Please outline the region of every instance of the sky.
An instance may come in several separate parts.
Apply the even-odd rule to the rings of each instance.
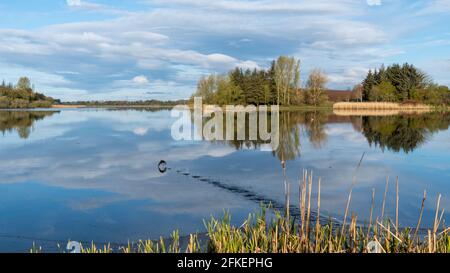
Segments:
[[[450,85],[450,0],[341,0],[337,1],[313,0],[133,0],[0,0],[0,80],[15,83],[20,76],[28,76],[39,91],[64,101],[89,100],[138,100],[157,99],[168,100],[188,98],[195,90],[197,81],[201,76],[213,73],[225,73],[236,66],[244,68],[267,68],[272,60],[281,55],[295,56],[301,60],[303,82],[313,68],[322,69],[328,76],[328,88],[349,89],[362,80],[367,72],[384,64],[409,62],[424,70],[439,84]]]

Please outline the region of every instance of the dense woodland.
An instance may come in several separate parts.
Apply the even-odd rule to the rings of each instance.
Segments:
[[[33,90],[30,80],[26,77],[21,77],[15,86],[12,84],[7,84],[3,81],[0,87],[0,109],[5,109],[34,108],[47,108],[51,107],[54,102],[54,99],[46,96]]]
[[[382,66],[379,70],[369,71],[360,88],[362,89],[362,97],[364,101],[408,102],[424,103],[436,105],[450,104],[450,89],[446,86],[440,86],[434,83],[432,79],[427,74],[410,64],[406,63],[402,65],[396,64],[386,67]]]

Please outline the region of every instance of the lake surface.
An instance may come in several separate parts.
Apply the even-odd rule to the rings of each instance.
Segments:
[[[284,201],[283,175],[280,159],[287,159],[287,176],[291,186],[291,202],[295,207],[298,202],[298,184],[304,169],[314,172],[314,196],[318,176],[322,179],[321,214],[332,217],[342,217],[355,169],[364,154],[356,179],[351,208],[361,222],[369,218],[372,190],[376,191],[375,216],[380,214],[386,178],[390,177],[386,213],[393,218],[395,214],[395,177],[399,177],[400,199],[399,219],[402,226],[415,225],[419,214],[423,191],[428,190],[423,226],[431,226],[434,218],[436,200],[439,193],[443,195],[441,205],[448,219],[450,207],[450,114],[432,114],[392,116],[340,116],[323,112],[281,112],[280,117],[280,147],[274,152],[261,151],[259,141],[212,142],[208,141],[174,141],[169,130],[176,119],[171,117],[169,110],[134,110],[66,109],[59,111],[0,111],[0,251],[28,251],[34,241],[48,251],[54,251],[58,242],[64,244],[68,239],[87,242],[122,244],[140,239],[153,239],[170,235],[172,230],[179,229],[181,235],[205,231],[203,221],[213,215],[219,218],[226,209],[231,213],[233,223],[240,225],[250,212],[257,212],[261,202],[271,201],[282,205]],[[166,173],[159,173],[157,166],[160,160],[165,160],[170,168]]]

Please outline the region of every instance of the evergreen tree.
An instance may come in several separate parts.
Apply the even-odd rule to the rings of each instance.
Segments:
[[[363,82],[363,97],[365,101],[376,101],[389,99],[389,101],[408,101],[412,100],[425,102],[430,101],[436,102],[437,100],[432,87],[432,83],[428,76],[417,68],[410,64],[406,63],[402,65],[396,64],[391,65],[386,68],[382,65],[380,69],[372,73],[371,69]],[[430,94],[424,94],[428,92]]]
[[[374,75],[370,69],[364,81],[363,82],[363,98],[365,101],[369,101],[370,99],[370,94],[372,90],[372,89],[375,85],[375,79]]]

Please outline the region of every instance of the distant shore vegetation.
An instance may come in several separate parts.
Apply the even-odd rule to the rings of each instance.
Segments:
[[[134,106],[151,107],[171,107],[177,105],[183,104],[187,104],[189,100],[176,100],[170,101],[156,100],[152,99],[152,100],[128,101],[111,101],[107,100],[103,101],[82,101],[66,102],[62,105],[67,105],[91,107],[130,107]]]
[[[342,91],[345,96],[337,95],[339,91],[331,91],[326,88],[328,77],[320,68],[313,69],[303,83],[301,77],[301,61],[293,57],[281,56],[272,62],[269,69],[248,69],[236,68],[225,74],[212,74],[201,78],[198,82],[197,90],[192,97],[202,97],[205,104],[232,105],[242,104],[247,105],[313,106],[319,106],[330,105],[330,101],[335,102],[339,101],[358,102],[381,102],[420,103],[434,105],[450,105],[450,91],[448,87],[436,84],[428,75],[412,65],[406,63],[402,65],[394,64],[385,68],[384,66],[374,71],[370,70],[363,82],[354,86],[352,90]]]
[[[269,68],[244,69],[237,67],[224,74],[210,74],[199,79],[196,90],[190,99],[170,100],[165,101],[152,99],[136,101],[114,100],[62,102],[58,99],[54,99],[34,90],[30,80],[26,77],[21,77],[16,84],[2,82],[0,86],[0,109],[50,108],[54,105],[97,107],[170,107],[181,104],[191,104],[194,97],[202,97],[205,104],[226,105],[278,105],[290,109],[298,107],[330,107],[337,102],[384,102],[413,105],[417,104],[437,106],[447,109],[450,104],[450,87],[435,83],[430,76],[411,64],[394,64],[386,67],[382,65],[379,69],[370,70],[362,82],[347,90],[331,90],[327,88],[328,78],[324,71],[318,68],[312,69],[304,80],[301,76],[301,61],[295,57],[281,56],[276,60],[272,61]]]
[[[214,74],[203,77],[199,80],[197,89],[193,96],[196,97],[202,97],[204,102],[208,104],[217,104],[221,105],[230,104],[275,105],[281,105],[286,106],[307,104],[316,106],[325,104],[327,102],[326,89],[327,78],[324,72],[318,69],[313,70],[310,74],[306,82],[306,88],[303,90],[300,89],[301,80],[300,75],[301,64],[299,60],[293,57],[280,56],[277,60],[273,61],[269,69],[249,69],[235,68],[225,75]]]
[[[402,65],[396,64],[387,67],[383,66],[377,70],[373,71],[369,71],[366,77],[361,85],[356,87],[362,89],[362,97],[364,101],[375,102],[390,102],[413,103],[422,103],[434,105],[450,105],[450,91],[448,87],[434,83],[430,76],[413,65],[406,63]]]
[[[25,77],[21,77],[18,81],[16,85],[10,84],[12,83],[6,84],[4,80],[0,86],[0,109],[13,109],[36,108],[50,108],[54,102],[58,102],[52,98],[38,92],[35,92],[33,87],[29,78]]]

